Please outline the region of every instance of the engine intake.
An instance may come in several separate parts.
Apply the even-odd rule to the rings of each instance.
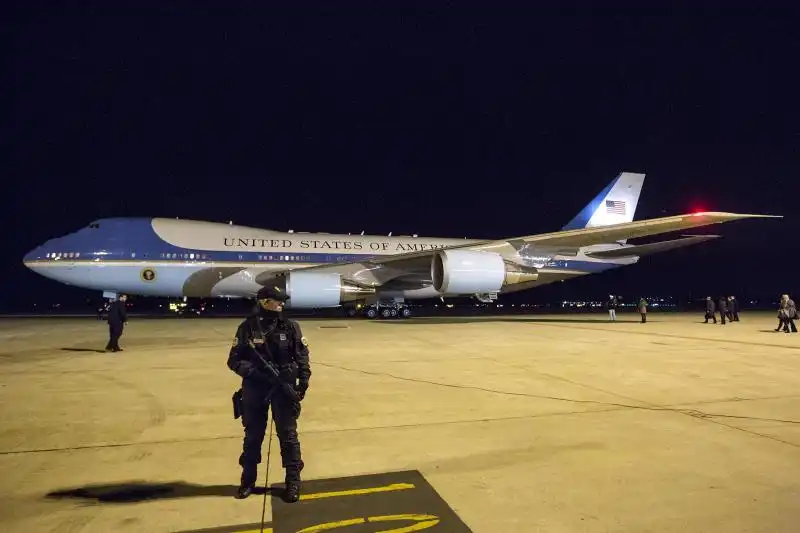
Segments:
[[[375,289],[371,287],[366,287],[341,279],[341,275],[337,273],[330,273],[291,271],[283,275],[267,280],[265,284],[274,284],[286,292],[291,297],[287,304],[287,308],[314,308],[337,307],[343,303],[362,299],[369,295],[375,294]]]
[[[434,288],[441,294],[465,294],[498,292],[503,286],[538,280],[538,271],[506,261],[498,254],[490,252],[455,250],[443,250],[434,255],[431,265],[431,274]]]

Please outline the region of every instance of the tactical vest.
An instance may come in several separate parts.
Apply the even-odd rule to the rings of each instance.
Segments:
[[[270,328],[264,328],[258,316],[248,318],[249,337],[248,344],[251,349],[258,352],[263,357],[277,366],[283,377],[289,380],[297,376],[298,368],[292,356],[294,337],[294,329],[289,322],[282,320],[271,321]],[[260,365],[260,360],[256,354],[251,355],[254,364]]]

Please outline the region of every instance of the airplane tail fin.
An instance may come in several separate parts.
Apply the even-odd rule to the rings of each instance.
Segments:
[[[567,224],[561,230],[570,230],[605,226],[633,221],[634,216],[646,174],[622,172],[609,184]]]

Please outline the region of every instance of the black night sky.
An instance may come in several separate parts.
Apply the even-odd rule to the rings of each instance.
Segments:
[[[98,295],[57,284],[24,269],[22,255],[49,238],[74,231],[97,218],[116,216],[164,216],[228,222],[282,230],[411,234],[448,237],[508,237],[557,230],[622,170],[648,173],[636,216],[637,220],[701,209],[785,215],[783,220],[742,221],[693,231],[724,235],[717,241],[644,259],[639,265],[525,293],[530,302],[567,294],[777,294],[798,289],[797,205],[800,181],[800,11],[790,3],[745,8],[730,2],[697,2],[669,9],[656,3],[556,3],[324,2],[165,2],[20,3],[5,24],[12,38],[10,158],[5,174],[4,249],[2,256],[3,308],[27,307],[30,303]]]

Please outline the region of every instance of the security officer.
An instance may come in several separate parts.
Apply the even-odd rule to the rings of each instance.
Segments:
[[[711,297],[707,295],[706,301],[706,305],[705,322],[703,323],[708,323],[709,319],[713,319],[715,325],[717,321],[715,314],[716,310],[715,303]]]
[[[308,345],[298,323],[282,316],[283,305],[290,298],[278,286],[265,286],[257,293],[257,311],[240,324],[229,353],[227,364],[230,369],[243,378],[241,390],[234,395],[234,416],[238,417],[237,408],[241,413],[245,436],[239,463],[242,467],[241,483],[236,495],[237,499],[247,498],[253,491],[257,477],[257,466],[261,461],[261,449],[267,426],[267,419],[270,403],[280,445],[282,464],[286,471],[284,500],[291,503],[298,501],[300,496],[300,473],[304,466],[297,431],[297,419],[300,413],[300,404],[308,388],[311,374]]]
[[[109,325],[109,339],[105,351],[119,352],[123,351],[119,344],[119,340],[123,333],[124,326],[127,322],[126,304],[127,296],[123,294],[118,297],[120,298],[109,305],[107,321]]]
[[[718,300],[718,308],[720,315],[722,325],[726,325],[726,317],[728,313],[727,301],[724,296],[720,296]]]

